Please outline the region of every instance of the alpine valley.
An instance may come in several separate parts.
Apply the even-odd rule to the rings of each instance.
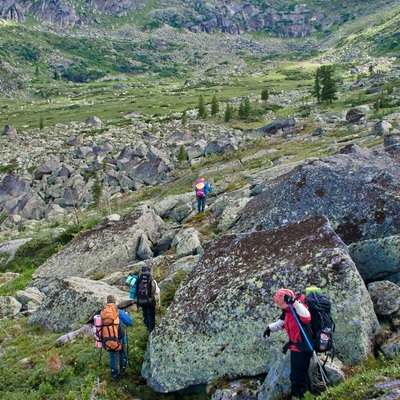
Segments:
[[[331,299],[335,328],[333,335],[335,350],[324,366],[328,382],[321,377],[320,367],[327,355],[315,354],[310,367],[311,388],[304,399],[400,399],[399,359],[400,331],[400,2],[392,0],[294,1],[64,0],[0,0],[0,392],[3,400],[143,399],[280,400],[290,399],[290,354],[281,351],[288,339],[284,331],[274,333],[265,341],[262,332],[281,315],[272,298],[280,287],[304,293],[309,286],[317,286]],[[94,319],[112,293],[119,308],[131,313],[134,325],[127,330],[128,367],[125,376],[112,380],[107,352],[96,347],[93,333]],[[149,264],[162,292],[157,301],[155,329],[149,334],[131,297],[127,279]],[[199,212],[193,186],[202,177],[211,185],[204,212]]]

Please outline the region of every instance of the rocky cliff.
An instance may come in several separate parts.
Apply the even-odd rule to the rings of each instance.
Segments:
[[[149,11],[145,1],[133,0],[117,1],[95,0],[87,2],[83,5],[79,3],[58,1],[54,2],[42,1],[21,0],[17,1],[0,0],[0,16],[5,19],[25,22],[27,13],[39,19],[60,25],[86,25],[100,22],[103,14],[119,17],[126,16],[133,12],[140,12],[149,22],[149,26],[164,23],[177,28],[184,28],[196,32],[239,34],[243,32],[267,32],[273,35],[284,37],[304,37],[316,32],[328,29],[335,23],[343,23],[349,15],[363,12],[361,6],[363,1],[352,2],[351,6],[341,3],[345,11],[339,12],[337,8],[324,5],[319,2],[311,3],[307,5],[294,2],[283,3],[274,1],[267,2],[251,1],[244,2],[238,1],[221,1],[217,0],[210,2],[172,1],[161,8],[156,5]]]

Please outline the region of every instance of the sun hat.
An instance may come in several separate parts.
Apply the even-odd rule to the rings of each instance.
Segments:
[[[284,298],[285,294],[286,294],[294,298],[295,296],[294,292],[293,291],[289,289],[281,288],[276,293],[274,297],[274,301],[280,308],[285,303]]]

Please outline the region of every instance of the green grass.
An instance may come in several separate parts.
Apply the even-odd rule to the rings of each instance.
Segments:
[[[317,397],[318,400],[345,400],[349,399],[356,400],[360,400],[377,398],[382,395],[382,391],[374,388],[374,382],[378,376],[385,377],[398,380],[400,376],[400,369],[399,358],[392,360],[386,360],[380,357],[376,358],[371,357],[358,366],[349,371],[349,376],[346,381],[335,387],[329,389],[324,393]]]
[[[94,398],[108,400],[112,400],[116,398],[127,399],[134,397],[139,397],[144,400],[171,399],[177,399],[176,394],[160,394],[155,392],[147,386],[145,381],[141,376],[141,370],[148,337],[148,333],[142,322],[141,312],[132,314],[133,326],[128,329],[128,363],[127,376],[116,383],[111,379],[108,353],[95,348],[95,341],[91,335],[78,335],[74,340],[62,345],[57,345],[53,342],[63,334],[43,331],[38,325],[28,325],[28,318],[13,319],[1,321],[0,342],[2,346],[2,362],[0,366],[0,388],[2,400],[16,400],[30,398],[36,400],[41,400],[45,398],[51,400],[77,399],[88,400]],[[177,288],[187,273],[182,271],[176,275],[162,293],[161,298],[162,309],[157,311],[157,320],[161,317],[172,300]],[[160,265],[155,267],[154,272],[156,279],[162,280],[167,270],[167,266]],[[17,255],[17,259],[33,251],[32,244],[30,248],[26,248]],[[186,399],[205,399],[204,394],[185,396]]]

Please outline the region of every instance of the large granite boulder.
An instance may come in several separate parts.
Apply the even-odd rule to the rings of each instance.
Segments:
[[[22,306],[20,302],[17,301],[14,297],[10,296],[0,296],[0,321],[7,318],[12,318],[19,314],[20,311]]]
[[[12,173],[4,178],[0,187],[0,211],[4,210],[13,215],[19,215],[23,218],[28,219],[34,219],[38,220],[42,219],[45,213],[46,205],[44,201],[21,177],[14,173]]]
[[[372,239],[348,245],[350,254],[365,282],[367,283],[385,279],[396,283],[400,281],[400,260],[399,256],[400,252],[400,234],[392,236],[386,237],[382,239]]]
[[[281,348],[288,338],[284,332],[274,334],[269,341],[263,341],[262,335],[267,324],[278,319],[281,311],[273,304],[273,294],[281,287],[289,287],[296,291],[305,291],[307,286],[318,285],[333,300],[333,313],[336,323],[335,337],[337,356],[347,364],[356,364],[372,352],[374,337],[379,327],[368,292],[344,244],[334,232],[325,217],[319,216],[273,230],[226,235],[207,245],[197,265],[189,274],[178,290],[165,316],[150,337],[142,372],[149,386],[160,392],[171,392],[193,385],[206,383],[222,377],[231,378],[256,375],[267,372],[275,362],[274,351]]]
[[[308,162],[284,175],[269,182],[265,190],[249,202],[243,209],[240,220],[234,228],[235,232],[244,232],[254,230],[266,230],[280,226],[286,222],[295,222],[314,215],[325,215],[340,238],[347,244],[364,240],[394,235],[400,232],[400,199],[398,195],[400,191],[400,159],[384,151],[372,151],[349,145],[337,154]]]
[[[101,225],[82,233],[76,237],[62,249],[50,258],[35,271],[30,286],[34,286],[46,293],[50,281],[54,278],[63,278],[73,276],[89,278],[95,275],[106,274],[127,269],[132,262],[140,260],[137,254],[139,244],[146,236],[151,243],[156,243],[163,223],[160,217],[151,212],[130,215],[121,220],[105,226]]]
[[[29,324],[39,324],[43,329],[57,332],[75,329],[84,324],[91,321],[94,315],[97,314],[106,303],[107,296],[111,294],[115,296],[118,308],[124,308],[130,305],[133,301],[129,299],[129,294],[109,285],[104,282],[75,277],[53,280],[53,289],[35,312],[31,316],[28,320]]]

